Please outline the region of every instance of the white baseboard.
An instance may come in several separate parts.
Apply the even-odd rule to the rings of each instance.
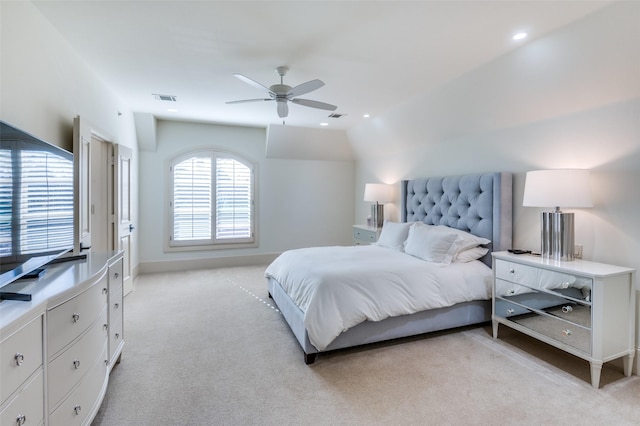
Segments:
[[[266,265],[272,262],[280,253],[272,253],[268,254],[263,254],[227,257],[198,259],[188,259],[153,262],[145,262],[139,263],[137,272],[140,274],[170,272],[176,272],[188,270],[205,269],[224,267]]]

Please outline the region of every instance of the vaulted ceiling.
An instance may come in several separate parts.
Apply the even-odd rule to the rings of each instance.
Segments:
[[[290,104],[286,125],[318,128],[323,121],[332,129],[346,129],[365,120],[363,114],[375,116],[476,68],[509,51],[582,18],[611,3],[606,1],[285,1],[67,1],[48,0],[32,2],[100,77],[133,111],[152,114],[159,118],[179,119],[258,126],[283,123],[276,112],[276,102],[226,104],[231,100],[263,98],[265,93],[233,76],[238,72],[268,87],[281,81],[274,69],[284,65],[290,67],[283,83],[293,86],[318,78],[326,85],[300,97],[337,105],[340,118],[329,118],[329,111]],[[154,94],[175,96],[176,102],[158,101]],[[522,30],[530,35],[516,42],[511,37]]]

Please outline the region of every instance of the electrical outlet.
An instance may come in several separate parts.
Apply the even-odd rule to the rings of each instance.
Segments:
[[[574,257],[577,258],[582,258],[583,254],[583,246],[581,245],[576,244],[574,250]]]

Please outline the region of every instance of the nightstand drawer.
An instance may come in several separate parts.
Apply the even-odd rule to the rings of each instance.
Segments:
[[[569,288],[578,288],[585,294],[585,298],[588,298],[592,287],[592,279],[575,275],[530,266],[496,259],[495,264],[495,274],[496,278],[523,285],[533,289],[543,289],[549,291],[556,291]]]
[[[377,228],[354,226],[353,229],[353,241],[354,245],[372,244],[377,242],[378,238],[380,234],[380,230]]]

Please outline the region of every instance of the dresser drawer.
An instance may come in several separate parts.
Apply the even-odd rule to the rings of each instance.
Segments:
[[[559,272],[502,260],[497,258],[495,261],[495,274],[496,278],[529,287],[535,289],[542,289],[550,291],[555,291],[561,289],[566,289],[572,287],[580,289],[585,295],[586,298],[590,297],[592,285],[592,279],[571,274]]]
[[[496,315],[502,316],[503,312],[506,316],[513,315],[507,319],[537,333],[579,350],[587,355],[591,355],[591,311],[589,307],[578,305],[567,305],[548,308],[542,313],[537,313],[522,306],[507,300],[496,300]],[[572,309],[564,313],[563,309],[569,306]],[[516,316],[514,312],[521,312]]]
[[[85,334],[70,347],[50,362],[48,371],[49,407],[56,407],[60,401],[81,379],[101,357],[103,363],[107,358],[102,355],[102,350],[107,340],[107,315],[106,308],[103,308],[102,314],[86,334]]]
[[[0,343],[0,375],[2,383],[0,386],[0,404],[17,388],[43,364],[43,348],[42,317],[39,316]]]
[[[115,288],[122,288],[123,282],[123,259],[121,258],[109,266],[109,287],[111,292]]]
[[[49,418],[49,426],[74,426],[84,424],[89,415],[94,415],[99,407],[100,401],[98,397],[106,384],[107,366],[105,362],[107,355],[107,346],[105,342],[100,353],[100,358],[97,363],[89,367],[89,372],[80,384],[51,414]]]
[[[70,343],[94,323],[102,311],[107,302],[107,275],[105,270],[104,274],[98,282],[87,290],[70,300],[50,310],[47,315],[48,357],[55,356],[59,351]]]
[[[27,385],[9,404],[0,414],[0,425],[16,425],[20,424],[22,418],[24,426],[35,425],[41,425],[44,421],[44,375],[41,368],[37,374]],[[2,387],[4,387],[4,375],[3,382]]]

